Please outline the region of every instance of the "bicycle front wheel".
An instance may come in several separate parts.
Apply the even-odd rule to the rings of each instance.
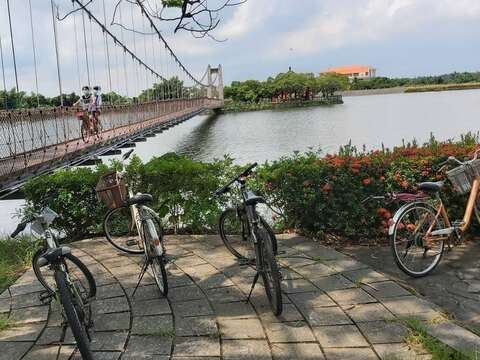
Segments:
[[[140,235],[135,221],[131,211],[130,207],[120,207],[109,211],[104,218],[103,227],[106,238],[114,247],[124,252],[131,254],[140,254],[144,253],[143,242]]]
[[[426,239],[426,235],[429,229],[433,231],[439,230],[444,228],[444,224],[443,219],[436,217],[437,211],[434,207],[426,203],[414,203],[404,209],[399,215],[394,227],[390,240],[391,249],[398,267],[404,272],[412,277],[421,277],[430,273],[440,262],[444,249],[444,240],[434,239]]]
[[[69,274],[70,279],[76,286],[83,300],[88,301],[96,296],[96,283],[92,274],[83,262],[73,254],[69,253],[64,256],[63,263]],[[56,283],[53,270],[50,265],[42,255],[48,250],[45,248],[40,248],[34,255],[32,261],[32,266],[35,274],[38,280],[47,291],[51,294],[55,294],[56,290]]]
[[[267,230],[259,228],[257,232],[257,249],[261,263],[260,265],[262,278],[264,283],[265,291],[273,312],[275,316],[279,316],[283,310],[283,306],[281,290],[280,274],[272,246],[271,237]]]
[[[88,125],[89,124],[85,122],[87,121],[83,121],[81,127],[81,135],[82,139],[84,142],[88,142],[90,137],[90,129]]]
[[[60,301],[63,307],[66,318],[74,336],[78,348],[84,360],[94,360],[93,355],[91,351],[87,335],[85,328],[85,324],[81,322],[74,303],[74,295],[72,294],[70,286],[67,281],[66,274],[62,271],[57,270],[54,274],[55,279],[59,292]],[[81,306],[83,304],[77,304],[77,306]]]
[[[221,215],[219,221],[219,230],[222,241],[228,250],[236,257],[240,259],[246,259],[250,257],[254,250],[249,238],[249,233],[248,226],[246,222],[246,215],[243,211],[232,208],[227,208]]]

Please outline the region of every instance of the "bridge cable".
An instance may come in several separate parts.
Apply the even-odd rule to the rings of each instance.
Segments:
[[[136,37],[135,35],[136,33],[134,22],[134,17],[133,6],[130,6],[130,10],[132,26],[133,31],[132,32],[133,39],[134,53],[137,54]],[[136,82],[136,86],[137,102],[138,100],[140,90],[139,79],[138,69],[135,65],[134,59],[132,57],[132,64],[134,65]]]
[[[58,79],[58,83],[60,95],[60,105],[62,108],[64,104],[63,102],[61,74],[60,67],[60,63],[59,52],[58,43],[57,30],[55,17],[54,4],[53,0],[51,0],[51,8],[53,27],[54,39],[56,58],[57,73]]]
[[[125,89],[125,93],[128,99],[128,79],[126,63],[126,48],[127,47],[123,46],[123,63],[124,71]],[[118,6],[120,21],[123,22],[122,18],[121,3],[119,3],[119,8]],[[124,36],[123,29],[121,26],[121,41],[122,45],[124,41]]]
[[[4,93],[4,97],[5,109],[8,109],[8,101],[6,84],[5,71],[4,58],[3,49],[2,38],[0,34],[0,57],[2,69],[2,74]]]
[[[79,59],[79,53],[78,36],[76,18],[76,13],[73,13],[74,30],[75,44],[75,52],[76,56],[75,57],[77,70],[78,86],[79,91],[82,87],[81,82],[81,75]],[[73,9],[76,6],[72,3]]]
[[[88,51],[87,46],[86,27],[85,18],[85,14],[86,13],[82,12],[82,22],[83,26],[82,26],[84,42],[84,51],[86,64],[87,76],[87,81],[89,88],[91,85],[90,70],[89,66]]]
[[[93,28],[92,21],[91,17],[89,17],[89,21],[90,39],[90,56],[92,67],[92,72],[93,78],[92,76],[93,81],[92,86],[96,86],[98,81],[97,77],[96,76],[96,72],[95,67],[96,69],[95,63],[93,41]]]
[[[38,82],[37,61],[36,52],[36,46],[34,32],[33,18],[32,11],[32,7],[31,0],[28,0],[29,10],[30,23],[31,31],[32,44],[33,56],[34,63],[35,83],[36,91],[37,107],[40,107],[39,95]]]
[[[11,15],[10,4],[10,0],[6,0],[7,6],[8,18],[9,22],[10,36],[12,53],[14,69],[16,87],[16,91],[18,95],[19,90],[18,77],[17,71],[16,60],[15,50],[13,34],[12,25]]]
[[[108,73],[110,96],[109,94],[110,100],[110,104],[112,104],[112,98],[111,100],[112,94],[112,84],[111,69],[110,58],[109,47],[108,43],[107,34],[103,31],[106,47],[107,63],[108,69]],[[105,0],[103,0],[103,5],[104,21],[106,24],[106,11]]]

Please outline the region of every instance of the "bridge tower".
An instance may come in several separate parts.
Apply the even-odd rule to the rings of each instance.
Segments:
[[[211,65],[208,65],[207,70],[207,78],[208,82],[207,87],[207,97],[210,98],[214,97],[223,100],[224,98],[224,94],[223,73],[222,66],[219,64],[217,68],[212,68]],[[216,75],[215,79],[212,78]],[[215,87],[215,83],[217,84]]]

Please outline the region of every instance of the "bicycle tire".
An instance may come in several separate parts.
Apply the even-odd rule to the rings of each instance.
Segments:
[[[139,234],[135,235],[131,234],[127,234],[127,235],[123,237],[130,237],[134,236],[139,238],[136,239],[137,243],[138,249],[134,249],[127,247],[127,244],[125,244],[125,247],[120,245],[118,241],[113,237],[109,228],[108,222],[116,213],[121,211],[125,211],[129,214],[131,214],[130,207],[124,206],[108,211],[103,221],[103,227],[104,233],[108,241],[117,249],[126,253],[133,254],[140,254],[144,253],[144,249],[140,248],[140,245],[142,245],[142,240]],[[131,228],[134,224],[132,223],[127,227]],[[130,239],[124,239],[127,241]],[[158,222],[158,219],[155,220]]]
[[[82,139],[84,142],[88,142],[90,137],[90,130],[86,125],[86,124],[85,120],[82,120],[81,131],[81,135]]]
[[[266,294],[274,315],[279,316],[283,310],[283,306],[280,276],[276,259],[274,254],[270,236],[267,230],[260,228],[257,232],[257,242],[256,246],[260,261],[261,273]]]
[[[480,193],[477,198],[476,204],[474,209],[478,224],[480,225]]]
[[[237,208],[227,208],[221,213],[219,220],[219,230],[220,236],[224,244],[227,248],[233,255],[239,259],[246,259],[235,247],[229,239],[225,229],[225,223],[226,219],[230,216],[239,217]],[[273,230],[263,217],[259,216],[260,221],[262,225],[267,231],[271,239],[272,247],[275,255],[277,255],[278,247],[276,238]],[[246,236],[243,232],[247,231],[248,227],[244,224],[244,218],[240,217],[239,221],[241,222],[242,230],[242,241],[248,242],[248,238]]]
[[[67,282],[65,273],[57,269],[54,274],[59,292],[60,301],[64,309],[67,320],[76,342],[78,348],[84,360],[94,360],[93,355],[90,349],[88,338],[85,328],[80,321],[77,311],[73,302],[71,291]]]
[[[93,299],[96,295],[97,288],[95,280],[93,276],[87,267],[80,259],[73,255],[74,254],[69,253],[64,256],[64,258],[70,261],[77,266],[77,267],[83,274],[88,284],[88,294],[84,300]],[[32,262],[32,266],[35,274],[38,280],[43,287],[51,294],[55,294],[56,290],[51,287],[46,280],[41,270],[40,258],[46,250],[45,248],[41,248],[36,251],[33,257]],[[46,264],[42,266],[49,266]],[[66,265],[65,261],[63,265]]]
[[[434,217],[438,210],[429,204],[421,202],[417,202],[409,205],[402,209],[398,216],[395,214],[394,218],[398,218],[394,225],[393,223],[394,228],[392,233],[390,236],[390,245],[393,256],[398,267],[406,274],[412,277],[417,278],[423,277],[427,275],[431,272],[437,267],[440,262],[444,252],[445,245],[445,241],[440,241],[440,251],[436,258],[425,270],[421,271],[414,271],[405,266],[398,253],[395,245],[397,236],[397,230],[398,232],[401,224],[403,224],[401,220],[411,211],[418,209],[423,209],[429,211]],[[438,219],[437,220],[438,225],[442,226]]]
[[[156,256],[151,259],[151,263],[150,267],[154,277],[154,279],[162,295],[166,297],[168,294],[168,281],[167,274],[165,266],[165,260],[164,256]],[[161,277],[161,279],[158,278]]]

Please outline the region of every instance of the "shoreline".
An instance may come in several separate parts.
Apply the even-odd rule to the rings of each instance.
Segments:
[[[274,110],[291,109],[307,107],[324,106],[331,106],[341,104],[343,104],[343,100],[341,95],[335,95],[329,98],[313,100],[303,101],[292,101],[273,103],[274,102],[247,103],[233,102],[228,104],[224,104],[222,108],[217,111],[220,113],[249,112],[253,111]]]
[[[452,91],[467,90],[471,90],[480,89],[480,83],[465,83],[463,84],[447,84],[425,85],[414,86],[404,87],[398,87],[375,89],[349,90],[338,92],[338,94],[344,97],[378,95],[409,93],[434,92]]]

